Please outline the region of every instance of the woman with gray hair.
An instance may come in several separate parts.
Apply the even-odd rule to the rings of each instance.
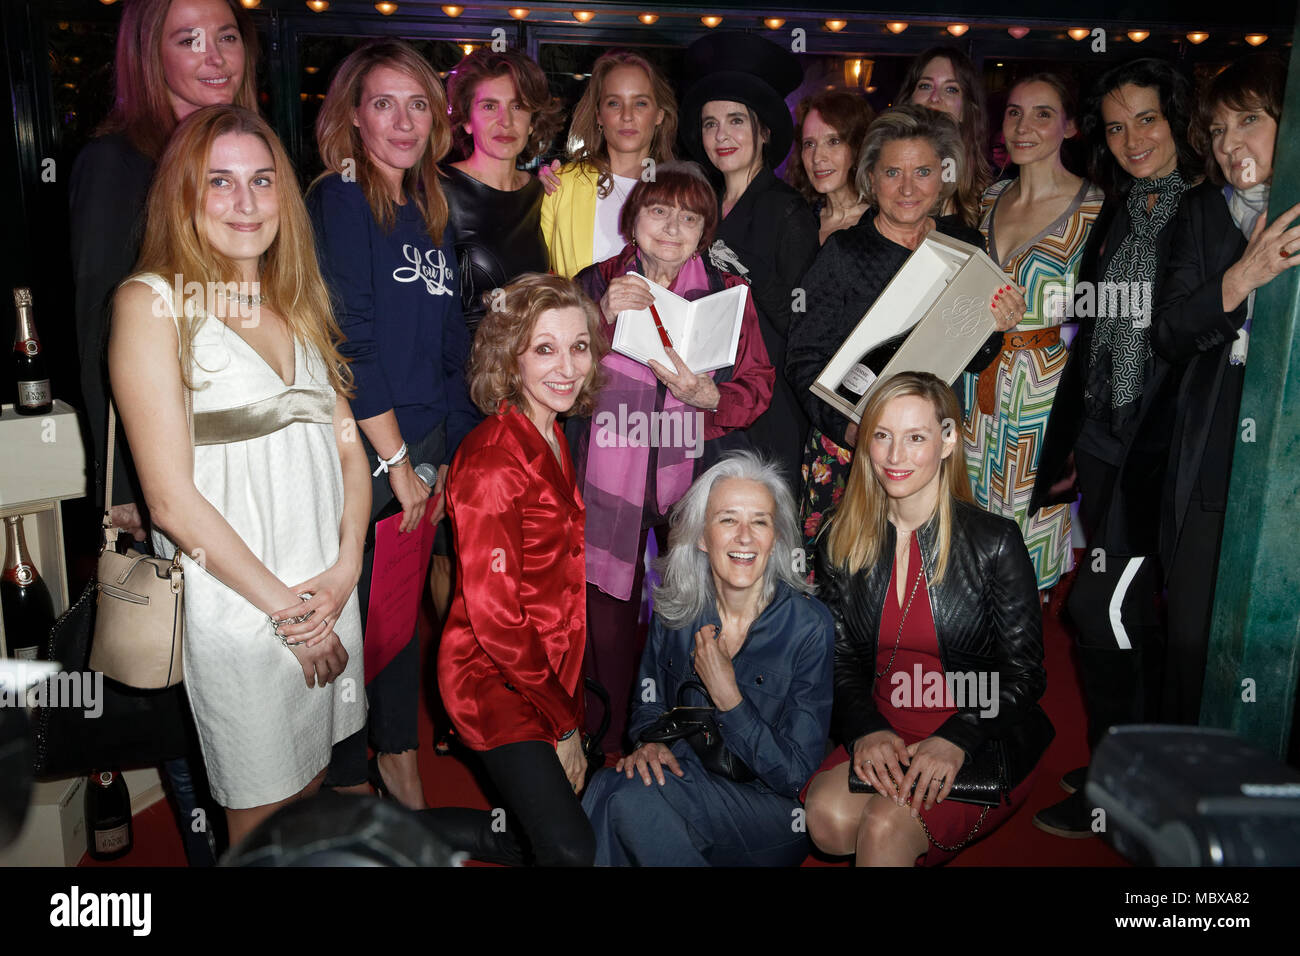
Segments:
[[[839,501],[846,483],[857,438],[857,425],[811,392],[809,387],[911,254],[933,230],[983,248],[983,237],[957,217],[938,214],[956,188],[964,155],[960,133],[951,116],[910,103],[882,113],[868,129],[857,165],[857,185],[871,206],[856,225],[831,235],[804,279],[807,307],[791,330],[785,372],[814,424],[805,447],[801,509],[802,530],[810,546],[827,510]],[[1012,328],[1024,312],[1024,302],[1009,285],[990,304],[1000,329]],[[967,369],[977,374],[995,357],[1003,341],[998,333],[978,352]],[[858,378],[864,393],[872,376]]]
[[[830,614],[802,579],[804,564],[792,497],[777,468],[751,452],[737,452],[723,459],[699,477],[672,511],[669,551],[658,563],[664,583],[654,591],[655,612],[639,675],[638,701],[628,726],[631,738],[649,741],[591,780],[583,804],[597,835],[596,865],[797,865],[810,849],[803,827],[795,827],[801,788],[821,761],[831,716],[833,628]],[[709,704],[721,738],[711,760],[703,732],[673,740],[673,716],[666,716],[675,703]]]

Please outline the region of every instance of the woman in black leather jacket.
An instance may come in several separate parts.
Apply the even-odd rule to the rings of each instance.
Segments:
[[[463,58],[449,76],[447,90],[453,138],[467,158],[441,167],[443,192],[447,199],[461,283],[462,307],[466,323],[472,335],[488,309],[482,295],[505,285],[525,272],[548,272],[549,258],[541,230],[542,181],[515,167],[542,154],[563,124],[562,107],[550,94],[546,76],[534,61],[519,50],[478,50]]]
[[[808,788],[808,830],[817,847],[831,855],[857,854],[857,865],[904,865],[945,862],[977,835],[986,835],[1012,815],[1031,790],[1036,765],[1054,732],[1038,704],[1045,687],[1040,607],[1034,570],[1015,523],[974,507],[957,442],[958,405],[952,389],[929,373],[903,373],[882,386],[864,410],[861,433],[868,455],[856,455],[844,497],[818,541],[818,581],[836,624],[833,730],[846,748],[831,755]],[[983,781],[999,804],[991,809],[951,799],[954,782],[963,787]],[[848,786],[854,774],[876,792],[852,792]]]

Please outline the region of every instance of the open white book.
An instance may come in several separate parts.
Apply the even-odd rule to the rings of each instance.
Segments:
[[[680,357],[693,372],[700,374],[735,364],[744,309],[748,294],[748,286],[740,285],[694,300],[689,301],[636,273],[627,273],[646,282],[655,299],[655,307],[665,333]],[[644,364],[653,359],[672,371],[674,365],[667,355],[658,327],[649,309],[623,311],[618,314],[612,346],[613,350]]]

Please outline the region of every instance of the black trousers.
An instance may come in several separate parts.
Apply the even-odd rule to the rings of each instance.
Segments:
[[[488,811],[461,808],[438,808],[420,812],[421,820],[453,850],[466,852],[474,859],[513,865],[566,866],[592,866],[595,854],[594,830],[561,765],[553,744],[528,740],[495,748],[478,754],[505,806]]]
[[[1116,555],[1097,545],[1096,528],[1101,525],[1110,502],[1117,470],[1113,466],[1076,448],[1075,459],[1082,495],[1081,518],[1090,542],[1080,562],[1066,610],[1075,627],[1076,650],[1088,719],[1088,742],[1091,751],[1110,726],[1155,720],[1163,671],[1165,636],[1158,607],[1162,580],[1156,555]]]
[[[1159,719],[1164,722],[1196,725],[1199,719],[1225,514],[1221,511],[1205,510],[1199,496],[1194,493],[1189,503],[1171,563],[1167,584],[1168,624],[1168,649],[1161,690]]]

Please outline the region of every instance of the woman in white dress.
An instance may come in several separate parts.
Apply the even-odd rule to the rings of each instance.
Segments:
[[[162,158],[148,200],[148,225],[136,273],[121,285],[115,299],[108,358],[114,396],[137,462],[160,554],[184,551],[186,631],[184,653],[186,681],[214,797],[225,807],[232,846],[281,805],[314,792],[323,778],[333,744],[363,728],[366,712],[356,587],[370,502],[369,476],[349,407],[350,375],[337,349],[339,336],[313,250],[311,228],[291,164],[274,133],[258,116],[236,107],[214,106],[197,111],[180,125]],[[187,422],[186,393],[193,401],[193,451]]]

